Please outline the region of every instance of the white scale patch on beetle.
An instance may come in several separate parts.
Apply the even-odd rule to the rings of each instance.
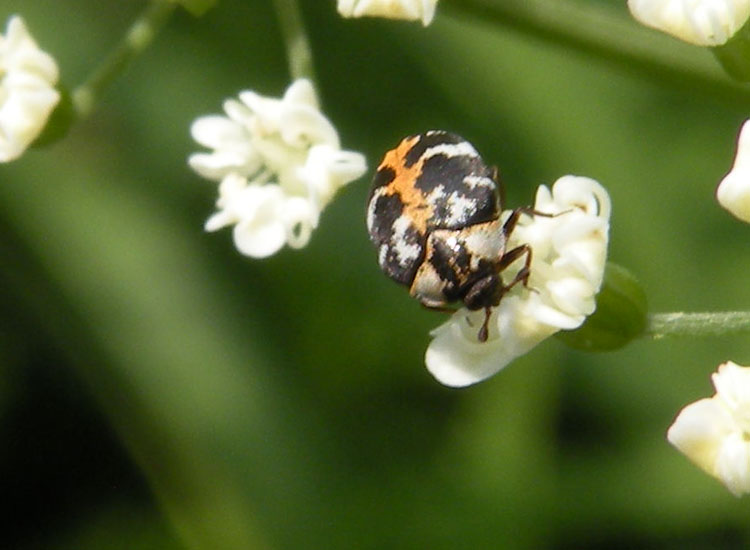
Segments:
[[[388,247],[386,244],[382,244],[384,245],[381,245],[378,251],[378,258],[379,264],[381,267],[385,267],[387,259]]]
[[[411,226],[411,220],[407,216],[403,214],[395,220],[392,227],[393,233],[391,243],[396,252],[397,260],[402,267],[408,266],[408,262],[415,260],[420,256],[421,246],[417,243],[408,243],[406,236],[406,232]]]
[[[439,275],[429,261],[421,265],[410,289],[410,294],[428,307],[441,307],[443,304],[443,299],[442,292],[445,286],[445,282]]]
[[[478,187],[482,187],[493,188],[496,186],[495,182],[490,178],[482,176],[468,175],[463,178],[463,183],[465,183],[470,189],[474,189]]]
[[[425,161],[430,158],[437,155],[443,155],[449,158],[461,156],[467,156],[473,158],[478,157],[479,155],[475,148],[469,143],[464,141],[457,143],[443,143],[429,148],[425,150],[421,158]]]
[[[501,257],[505,249],[505,238],[502,233],[501,227],[499,221],[494,221],[478,226],[474,226],[474,230],[465,234],[463,241],[471,256],[471,269],[478,269],[479,259],[493,259]]]
[[[425,198],[426,202],[434,209],[436,207],[436,203],[443,198],[446,194],[444,190],[444,185],[440,184],[435,187]]]
[[[445,240],[445,244],[452,250],[456,253],[460,251],[460,246],[458,240],[455,236],[450,236]]]
[[[367,227],[369,232],[372,232],[374,225],[376,213],[375,213],[378,203],[378,199],[383,195],[385,191],[381,188],[376,190],[369,202],[367,212],[366,221]]]
[[[468,199],[457,192],[453,192],[449,197],[447,203],[449,214],[446,222],[451,225],[455,225],[463,223],[473,215],[476,211],[476,200]]]

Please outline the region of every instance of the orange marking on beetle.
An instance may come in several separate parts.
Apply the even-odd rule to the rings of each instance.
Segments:
[[[387,152],[378,169],[389,168],[394,171],[396,177],[386,186],[385,195],[391,195],[398,194],[404,206],[403,213],[411,220],[419,233],[424,234],[427,228],[427,223],[433,214],[433,207],[426,202],[424,194],[414,186],[414,182],[421,175],[424,162],[421,158],[410,167],[406,167],[406,155],[419,140],[420,136],[415,136],[401,141],[397,147]]]

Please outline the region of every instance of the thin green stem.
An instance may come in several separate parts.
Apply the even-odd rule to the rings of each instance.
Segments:
[[[290,74],[292,79],[305,78],[314,81],[313,55],[303,22],[302,15],[297,0],[273,0],[286,48]]]
[[[443,0],[439,8],[445,12],[475,18],[487,23],[497,23],[593,55],[609,63],[659,79],[671,81],[681,86],[688,85],[702,88],[709,92],[747,105],[750,98],[750,90],[728,78],[713,58],[709,49],[685,44],[674,38],[642,26],[629,17],[625,8],[618,9],[595,2],[584,2],[570,0]]]
[[[144,51],[168,20],[178,4],[169,0],[153,0],[132,24],[120,42],[101,64],[89,76],[84,82],[74,89],[71,95],[75,112],[79,118],[84,118],[92,112],[104,90],[124,71],[131,61]]]
[[[750,311],[735,311],[731,312],[711,312],[689,313],[682,312],[649,314],[647,326],[641,336],[646,338],[657,339],[668,337],[702,337],[707,336],[711,337],[731,334],[750,333]]]

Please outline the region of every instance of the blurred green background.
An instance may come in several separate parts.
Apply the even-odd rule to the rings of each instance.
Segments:
[[[407,134],[439,127],[465,135],[502,172],[511,205],[529,204],[536,186],[568,173],[597,178],[613,198],[610,258],[639,276],[653,311],[746,309],[750,307],[750,228],[725,214],[713,200],[713,189],[732,163],[737,128],[750,113],[750,93],[669,78],[514,27],[462,15],[462,0],[442,0],[432,26],[376,20],[342,20],[332,0],[301,1],[314,52],[322,106],[339,130],[345,148],[365,152],[371,172],[345,188],[325,212],[309,246],[261,261],[241,257],[233,248],[230,231],[208,234],[201,229],[216,199],[216,186],[191,173],[184,161],[197,147],[187,131],[195,116],[218,112],[223,99],[247,88],[278,97],[289,84],[284,49],[270,1],[223,0],[200,20],[179,10],[155,42],[105,94],[96,112],[55,145],[0,168],[0,434],[0,477],[6,502],[0,547],[17,549],[494,548],[503,549],[750,548],[750,499],[738,500],[666,444],[665,431],[682,405],[713,393],[708,376],[725,359],[750,364],[747,336],[705,340],[636,341],[618,352],[584,355],[552,338],[485,383],[463,390],[444,389],[423,368],[428,332],[445,317],[425,310],[380,272],[363,223],[370,174],[384,152]],[[56,56],[66,85],[77,85],[114,45],[146,3],[92,0],[1,0],[0,17],[20,12],[42,47]],[[666,39],[662,44],[712,67],[711,53]],[[606,8],[627,21],[624,2],[580,2]]]

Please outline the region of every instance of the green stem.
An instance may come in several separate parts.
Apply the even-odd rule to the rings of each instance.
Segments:
[[[73,90],[72,95],[73,104],[76,114],[80,118],[84,118],[92,112],[104,90],[122,73],[132,60],[145,50],[168,20],[178,4],[169,0],[154,0],[132,24],[120,42],[99,67],[94,70],[85,81]]]
[[[731,334],[750,333],[750,311],[735,311],[733,312],[712,312],[690,313],[679,312],[669,313],[659,313],[649,315],[647,326],[641,337],[653,339],[659,339],[667,337],[690,337],[719,336]]]
[[[305,78],[314,81],[313,55],[305,29],[300,9],[296,0],[273,0],[286,48],[290,74],[292,79]]]
[[[583,2],[568,0],[443,0],[439,8],[445,12],[478,19],[483,22],[501,24],[564,46],[591,54],[607,62],[657,78],[672,81],[682,86],[687,84],[747,105],[750,98],[750,90],[730,80],[712,58],[707,49],[683,43],[676,39],[640,25],[627,15],[624,7],[619,10],[596,2]]]

